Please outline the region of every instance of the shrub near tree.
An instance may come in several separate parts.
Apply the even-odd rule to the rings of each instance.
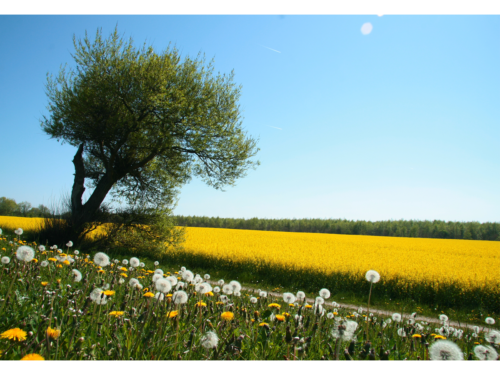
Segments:
[[[150,46],[134,47],[132,39],[125,42],[116,29],[106,40],[99,29],[93,42],[86,35],[82,41],[73,37],[75,52],[72,56],[76,64],[76,70],[61,69],[56,77],[49,75],[46,86],[49,113],[41,122],[42,129],[53,138],[77,148],[73,161],[75,172],[70,200],[71,214],[68,224],[77,239],[110,211],[110,207],[102,204],[109,193],[113,199],[123,203],[129,219],[117,224],[138,224],[138,217],[159,218],[169,214],[179,188],[196,175],[216,189],[232,184],[259,163],[250,159],[257,153],[256,141],[245,133],[242,126],[238,102],[241,88],[233,82],[234,75],[214,74],[213,61],[207,64],[204,57],[199,56],[195,59],[181,57],[177,49],[169,47],[159,54]],[[154,234],[151,238],[161,238],[161,225],[157,226],[150,220],[148,229]],[[82,197],[87,187],[93,189],[87,201],[83,202]]]

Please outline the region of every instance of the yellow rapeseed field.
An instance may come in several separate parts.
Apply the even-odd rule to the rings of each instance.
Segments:
[[[21,227],[24,231],[28,230],[29,231],[38,229],[43,220],[42,218],[28,218],[20,217],[4,216],[0,216],[0,229],[14,230]]]
[[[187,228],[185,248],[187,252],[237,263],[250,263],[257,269],[262,263],[291,271],[307,271],[326,275],[341,274],[351,274],[357,278],[362,277],[366,271],[372,269],[379,272],[383,280],[406,285],[432,282],[434,286],[454,284],[464,289],[484,288],[489,289],[497,288],[499,283],[498,270],[500,270],[500,242],[443,239],[403,238],[371,236],[280,232],[203,228]]]

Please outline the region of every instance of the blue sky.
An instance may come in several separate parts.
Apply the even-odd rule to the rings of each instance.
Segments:
[[[0,49],[4,58],[0,59],[0,176],[0,195],[20,201],[49,205],[71,189],[74,170],[71,161],[76,150],[68,145],[62,146],[42,132],[39,121],[46,112],[45,73],[57,73],[61,64],[72,66],[73,36],[83,37],[86,29],[92,37],[100,26],[106,36],[118,25],[119,32],[141,44],[146,41],[161,52],[171,41],[184,55],[195,56],[200,51],[215,59],[216,70],[227,74],[234,69],[236,82],[243,85],[241,101],[244,128],[259,141],[261,165],[224,192],[215,190],[194,179],[182,188],[175,214],[230,217],[303,218],[343,218],[357,220],[416,219],[471,221],[500,221],[499,125],[500,111],[500,16],[395,16],[389,15],[315,16],[17,16],[1,15],[0,20]],[[360,30],[365,23],[372,24],[372,31],[366,35]]]

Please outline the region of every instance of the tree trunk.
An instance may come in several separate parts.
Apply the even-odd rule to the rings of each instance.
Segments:
[[[99,209],[99,208],[116,181],[116,179],[111,178],[108,170],[101,178],[91,196],[85,204],[82,204],[82,199],[85,189],[84,185],[85,177],[85,169],[83,161],[83,151],[84,145],[82,142],[73,160],[73,163],[75,167],[75,175],[71,198],[71,205],[72,209],[71,216],[72,225],[76,235],[79,235],[83,230],[83,225],[94,220]]]

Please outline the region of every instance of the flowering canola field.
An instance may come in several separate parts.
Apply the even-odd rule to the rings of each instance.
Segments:
[[[382,237],[370,236],[280,232],[203,228],[187,228],[184,255],[199,258],[205,263],[211,261],[251,272],[276,273],[277,279],[296,278],[298,282],[318,280],[318,286],[327,284],[333,289],[350,290],[362,285],[365,271],[371,269],[378,271],[388,294],[397,297],[409,295],[418,300],[429,298],[434,302],[445,299],[466,298],[476,300],[478,292],[483,299],[499,300],[500,282],[498,275],[500,268],[500,242],[439,239]]]

